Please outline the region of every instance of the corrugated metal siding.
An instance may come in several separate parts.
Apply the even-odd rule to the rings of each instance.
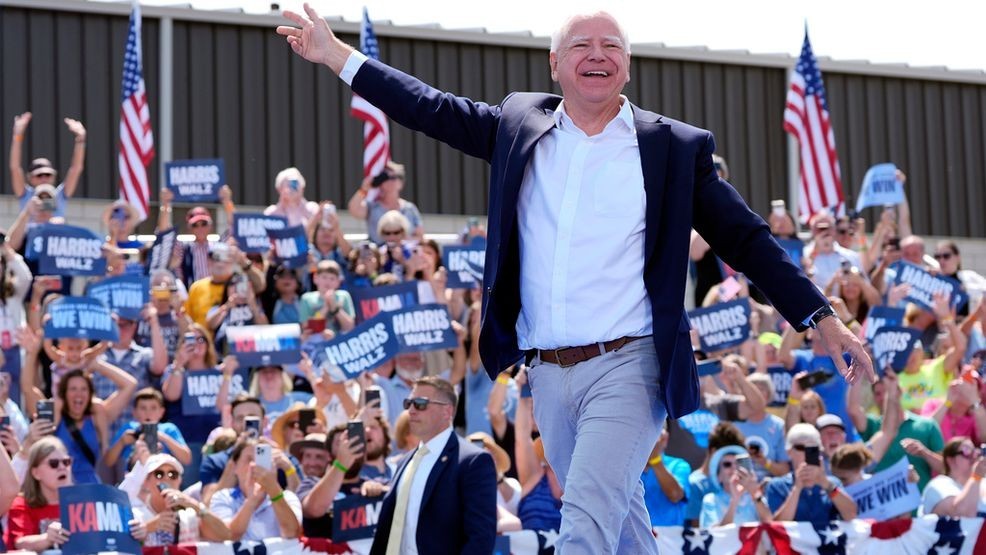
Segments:
[[[274,200],[273,177],[281,169],[294,164],[308,177],[309,197],[344,203],[361,181],[361,123],[349,116],[350,91],[327,70],[299,60],[268,27],[203,21],[174,21],[174,157],[224,157],[236,201],[261,206]],[[907,173],[915,231],[926,234],[984,237],[983,145],[986,140],[986,87],[977,84],[829,72],[825,75],[846,195],[854,201],[863,175],[871,164],[894,161]],[[60,119],[66,116],[81,118],[89,131],[87,164],[79,195],[97,198],[116,197],[116,153],[120,68],[127,23],[125,16],[11,7],[0,7],[2,39],[0,109],[8,127],[0,129],[0,149],[9,150],[9,123],[14,115],[28,109],[35,113],[26,143],[25,159],[46,154],[65,172],[73,144]],[[626,93],[637,105],[714,131],[719,152],[728,158],[734,184],[756,210],[766,213],[770,199],[787,197],[787,140],[781,126],[786,83],[786,69],[689,60],[635,57]],[[549,77],[546,51],[520,46],[381,36],[381,59],[443,89],[495,104],[511,90],[559,90]],[[426,137],[393,126],[393,158],[408,165],[407,195],[426,213],[473,214],[485,213],[488,167]],[[145,74],[154,129],[159,127],[158,20],[145,14],[143,26]],[[0,172],[0,191],[10,193],[8,172]],[[150,171],[155,190],[160,159]],[[356,36],[342,34],[342,39],[355,43]]]

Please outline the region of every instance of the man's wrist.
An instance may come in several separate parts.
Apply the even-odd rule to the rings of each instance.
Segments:
[[[805,322],[810,328],[817,329],[820,322],[829,317],[837,315],[831,305],[826,304],[815,311]]]

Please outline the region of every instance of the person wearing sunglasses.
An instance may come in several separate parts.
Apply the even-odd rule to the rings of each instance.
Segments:
[[[717,451],[712,457],[710,468],[715,470],[710,475],[712,491],[704,495],[699,521],[701,527],[722,526],[730,524],[739,524],[762,522],[771,522],[773,518],[758,484],[749,454],[745,448],[738,446],[729,446]],[[740,463],[745,459],[746,465]]]
[[[35,441],[28,454],[28,467],[21,488],[21,493],[14,501],[8,514],[8,524],[4,540],[6,547],[11,550],[17,549],[41,552],[66,543],[69,533],[62,529],[60,521],[58,488],[73,485],[72,472],[72,460],[64,444],[57,437],[49,436]]]
[[[959,312],[959,316],[968,315],[969,308],[976,299],[981,299],[986,291],[986,278],[972,269],[962,269],[962,260],[958,245],[953,241],[948,240],[937,243],[934,258],[940,266],[941,275],[958,280],[962,284],[963,290],[970,295],[970,302]]]
[[[833,520],[853,520],[857,514],[857,507],[853,498],[841,490],[841,482],[833,476],[827,474],[821,464],[821,436],[816,428],[808,424],[799,423],[791,427],[786,437],[786,447],[793,470],[790,474],[770,479],[766,487],[766,500],[775,520],[788,521],[806,521],[816,523],[827,523]],[[815,460],[807,459],[810,451]]]
[[[144,522],[147,529],[147,536],[144,542],[144,547],[150,547],[202,541],[222,542],[232,538],[226,524],[210,512],[205,505],[179,490],[184,468],[178,460],[168,454],[156,454],[148,457],[144,463],[132,471],[145,477],[135,495],[130,496],[135,517]],[[120,488],[127,490],[127,479]]]
[[[944,461],[945,473],[935,477],[927,484],[922,494],[922,503],[919,509],[919,515],[933,514],[955,518],[981,516],[986,513],[986,502],[981,483],[986,471],[986,461],[981,448],[976,446],[970,438],[965,436],[957,436],[947,442],[942,451]]]
[[[496,468],[491,455],[455,434],[452,425],[458,399],[453,387],[449,382],[433,376],[417,379],[410,394],[403,402],[409,414],[409,428],[421,443],[398,465],[390,490],[384,499],[372,548],[373,553],[484,553],[492,550],[496,533]]]
[[[391,211],[396,211],[404,215],[409,223],[408,234],[420,241],[424,234],[423,221],[420,212],[415,204],[400,197],[405,183],[405,166],[389,160],[381,172],[367,176],[349,201],[347,207],[349,212],[354,218],[366,220],[368,236],[373,243],[382,244],[390,240],[381,231],[379,222],[384,214]]]

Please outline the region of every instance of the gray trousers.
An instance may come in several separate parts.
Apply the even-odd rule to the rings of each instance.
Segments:
[[[560,555],[641,554],[656,555],[659,549],[652,533],[640,478],[667,415],[659,387],[659,365],[652,339],[648,337],[631,342],[619,349],[567,368],[533,359],[528,372],[534,403],[535,420],[540,430],[547,460],[555,472],[564,490],[561,528],[554,548]]]

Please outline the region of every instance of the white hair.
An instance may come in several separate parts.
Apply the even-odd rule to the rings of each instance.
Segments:
[[[583,20],[601,16],[611,19],[616,25],[625,50],[629,55],[630,51],[630,45],[627,33],[625,29],[616,18],[607,12],[603,11],[599,11],[594,13],[578,14],[573,15],[566,19],[564,23],[552,34],[551,39],[549,52],[553,53],[557,53],[563,39],[567,38],[571,31],[572,26],[576,23]]]
[[[297,180],[299,183],[299,189],[303,190],[306,185],[305,179],[299,170],[295,167],[290,167],[279,172],[275,178],[275,188],[279,187],[281,183],[293,179]]]
[[[821,442],[820,432],[813,425],[805,423],[797,423],[792,426],[788,432],[786,438],[786,449],[792,449],[794,445],[803,444],[816,446],[820,446]]]

